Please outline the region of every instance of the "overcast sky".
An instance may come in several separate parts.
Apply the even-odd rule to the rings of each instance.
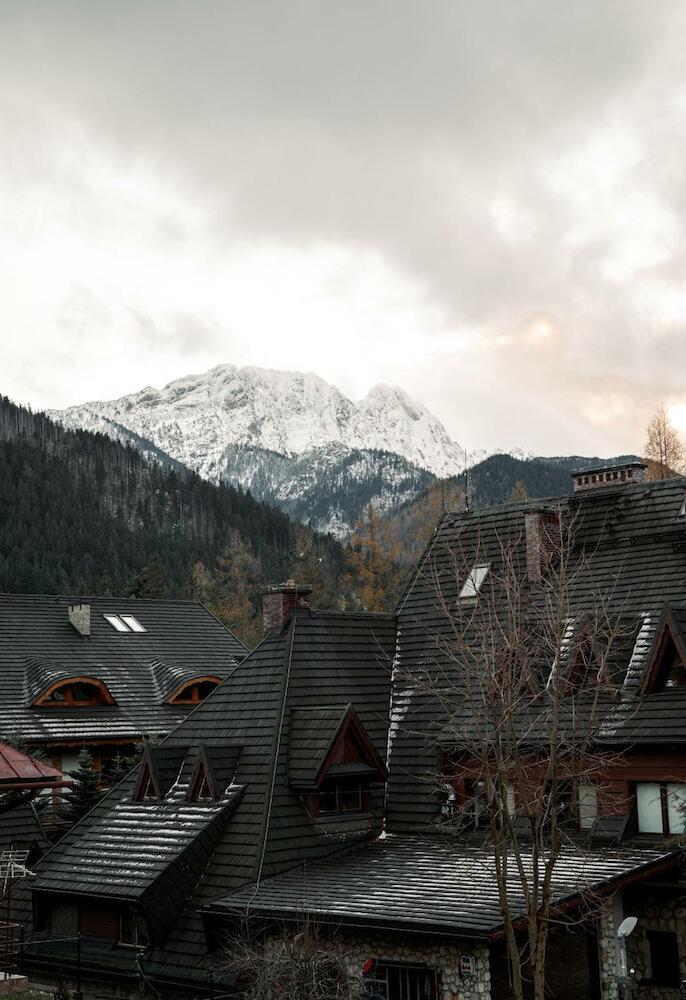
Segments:
[[[541,453],[609,454],[640,449],[644,421],[661,398],[686,425],[686,4],[681,0],[334,0],[185,0],[0,0],[0,392],[38,408],[113,397],[225,362],[315,371],[356,399],[377,382],[398,383],[433,409],[456,438],[472,448],[518,447]]]

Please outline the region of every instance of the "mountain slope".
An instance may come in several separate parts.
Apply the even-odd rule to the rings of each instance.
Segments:
[[[338,389],[312,373],[274,371],[252,367],[238,368],[229,364],[218,366],[206,373],[177,379],[160,390],[151,387],[110,402],[93,402],[50,414],[67,426],[114,432],[113,424],[124,427],[150,441],[204,477],[216,481],[225,474],[224,453],[228,446],[265,450],[289,457],[302,455],[310,450],[336,444],[355,450],[382,451],[398,454],[411,464],[441,476],[456,474],[461,468],[463,454],[442,425],[422,404],[412,400],[401,388],[377,385],[357,404],[348,399]]]

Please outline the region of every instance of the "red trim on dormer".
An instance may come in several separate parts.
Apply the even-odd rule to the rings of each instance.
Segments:
[[[663,614],[656,633],[646,671],[642,689],[643,693],[649,693],[664,686],[663,679],[664,662],[667,651],[672,643],[686,670],[686,648],[678,628],[672,616],[671,609],[667,608]]]
[[[150,753],[149,747],[146,746],[143,753],[143,757],[140,765],[138,777],[133,797],[135,801],[144,801],[146,798],[146,792],[151,785],[158,799],[162,799],[163,797]]]
[[[213,799],[219,798],[219,794],[204,747],[201,747],[189,785],[188,791],[186,797],[188,801],[198,801],[205,785]]]
[[[213,683],[216,687],[221,683],[221,679],[215,675],[199,675],[199,676],[186,680],[176,687],[166,699],[167,704],[185,704],[189,705],[198,704],[204,699],[199,696],[198,685],[202,683]]]
[[[354,709],[350,707],[343,718],[337,734],[320,768],[315,781],[318,786],[323,782],[330,767],[335,764],[352,763],[363,763],[375,769],[380,780],[385,782],[387,774],[385,765]]]

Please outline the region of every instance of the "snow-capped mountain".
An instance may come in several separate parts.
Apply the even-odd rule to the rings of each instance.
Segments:
[[[49,414],[66,426],[100,431],[122,440],[144,440],[211,481],[227,480],[238,483],[317,526],[345,534],[356,514],[345,497],[352,484],[374,483],[374,491],[364,488],[360,492],[382,509],[409,498],[433,476],[456,475],[463,467],[463,454],[436,416],[398,387],[377,384],[360,402],[352,402],[338,389],[313,373],[285,372],[225,364],[202,374],[177,379],[160,390],[150,387],[113,401],[88,403]],[[332,495],[328,512],[321,508],[321,496],[308,515],[307,497],[311,502],[325,480]]]
[[[382,385],[374,386],[365,398],[356,403],[315,374],[275,371],[251,367],[239,368],[229,364],[217,366],[206,373],[177,379],[160,390],[151,387],[109,402],[92,402],[50,414],[66,425],[106,431],[108,422],[119,424],[145,438],[207,478],[221,477],[223,453],[228,445],[264,449],[288,456],[301,456],[313,448],[339,443],[355,449],[385,451],[402,456],[409,462],[440,477],[457,473],[463,466],[462,452],[436,417],[422,404],[411,399],[401,388]]]

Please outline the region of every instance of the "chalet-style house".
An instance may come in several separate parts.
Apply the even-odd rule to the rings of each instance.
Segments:
[[[601,709],[590,747],[600,765],[572,788],[567,836],[552,878],[555,912],[568,915],[549,942],[548,985],[553,998],[618,1000],[621,975],[630,975],[634,1000],[676,1000],[686,976],[686,887],[680,871],[686,795],[686,478],[647,483],[642,466],[634,465],[577,473],[572,496],[444,515],[394,615],[346,614],[311,610],[296,587],[274,588],[267,597],[265,639],[161,744],[147,747],[142,763],[48,853],[32,881],[21,963],[35,983],[77,982],[84,997],[159,995],[171,998],[229,995],[237,988],[231,941],[238,934],[316,918],[341,948],[352,971],[365,972],[370,993],[386,1000],[503,1000],[512,995],[505,961],[504,926],[491,846],[479,823],[486,807],[475,747],[484,728],[471,703],[466,661],[474,648],[480,601],[488,591],[497,601],[505,557],[518,582],[525,636],[534,610],[543,604],[556,530],[570,531],[570,590],[564,626],[575,655],[549,662],[542,642],[531,655],[537,671],[564,677],[563,690],[589,692],[601,672],[612,682],[592,704]],[[604,657],[604,639],[587,628],[601,602],[604,619],[622,623],[610,656]],[[507,810],[513,826],[532,811],[520,792],[507,791]],[[617,931],[628,916],[636,918],[622,967]],[[529,717],[514,720],[517,733],[527,726],[532,747],[539,738],[535,704]],[[513,887],[508,903],[517,934],[526,906]],[[456,646],[451,617],[455,608],[468,612]],[[531,862],[524,823],[520,851],[523,866]],[[560,737],[568,740],[569,712],[561,709]],[[449,704],[438,696],[450,688],[454,695]]]
[[[172,731],[248,652],[238,639],[198,602],[12,595],[0,595],[0,738],[19,738],[31,749],[40,749],[53,766],[64,772],[76,768],[79,750],[86,745],[99,766],[118,755],[128,756],[145,737],[158,739]]]

